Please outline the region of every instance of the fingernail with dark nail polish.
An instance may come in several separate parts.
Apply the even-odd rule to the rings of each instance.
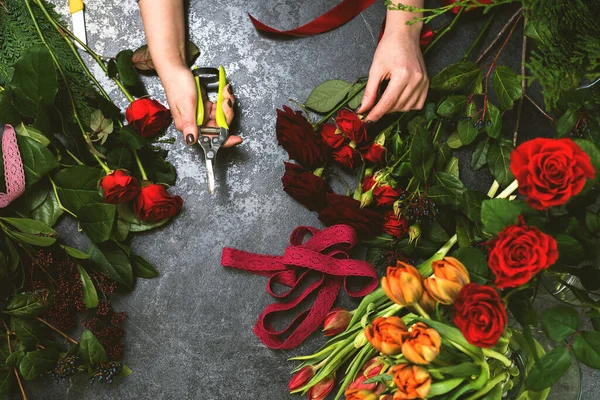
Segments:
[[[231,100],[232,99],[228,99],[228,102],[227,103],[230,108],[233,108],[233,104]]]
[[[366,120],[368,121],[365,121],[365,125],[368,126],[372,125],[374,122],[370,120]]]
[[[231,85],[228,85],[228,92],[231,94],[233,94],[233,90]]]
[[[194,136],[192,134],[188,134],[186,137],[186,142],[188,145],[192,145],[194,142]]]

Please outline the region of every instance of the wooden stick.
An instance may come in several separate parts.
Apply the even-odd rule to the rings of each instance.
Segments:
[[[64,333],[46,321],[38,317],[35,319],[44,324],[54,331],[59,334],[66,339],[74,344],[78,344],[78,342],[74,339]]]
[[[516,121],[513,136],[513,143],[516,147],[517,141],[518,133],[524,100],[526,93],[526,67],[525,69],[527,50],[527,36],[523,32],[522,51],[522,58],[521,67],[522,83],[521,81],[522,94],[519,102]],[[527,19],[525,19],[524,24],[524,31],[527,24]]]
[[[28,400],[28,398],[26,394],[19,374],[16,368],[17,367],[13,367],[13,372],[19,385],[22,397],[23,400]],[[7,339],[8,344],[9,354],[12,354],[12,347],[10,339],[11,333],[11,332],[6,324],[4,320],[2,320],[2,323],[6,331]]]
[[[477,64],[481,62],[482,59],[486,56],[509,28],[512,23],[514,22],[517,17],[519,17],[523,10],[521,8],[512,16],[511,17],[505,25],[500,31],[489,46],[485,49],[477,59],[476,62]]]

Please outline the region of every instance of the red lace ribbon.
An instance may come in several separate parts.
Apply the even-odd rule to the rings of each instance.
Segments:
[[[272,296],[278,299],[288,299],[296,287],[302,284],[309,273],[320,273],[320,278],[311,284],[297,297],[284,302],[270,304],[259,317],[253,331],[266,346],[273,349],[288,349],[295,348],[320,326],[333,305],[342,285],[347,293],[353,297],[362,297],[373,291],[378,285],[378,278],[372,265],[364,261],[350,259],[349,251],[359,243],[354,229],[346,225],[336,225],[322,230],[310,227],[298,227],[292,232],[290,240],[291,246],[287,247],[283,256],[274,256],[255,254],[229,248],[224,248],[221,262],[223,266],[247,271],[263,276],[269,276],[266,290]],[[310,308],[298,314],[288,326],[280,331],[275,330],[267,321],[275,314],[295,309],[307,296],[317,291],[316,299]],[[360,277],[367,278],[368,282],[357,290],[351,290],[346,282],[349,277]],[[285,293],[277,294],[272,290],[275,283],[290,287]],[[312,234],[311,239],[303,240],[308,234]]]

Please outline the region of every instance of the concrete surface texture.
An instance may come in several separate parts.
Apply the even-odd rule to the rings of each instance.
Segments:
[[[117,309],[129,311],[126,321],[125,362],[135,372],[120,384],[90,386],[85,376],[55,386],[49,379],[26,385],[31,399],[291,399],[286,390],[293,364],[287,358],[312,352],[325,341],[316,333],[303,345],[293,351],[272,351],[265,347],[251,331],[258,315],[272,300],[265,290],[266,278],[226,269],[220,266],[221,248],[230,246],[254,252],[280,254],[286,245],[289,233],[298,225],[321,226],[315,214],[309,212],[289,198],[281,189],[280,179],[286,154],[277,144],[275,138],[275,109],[291,99],[304,100],[317,83],[333,78],[352,80],[368,73],[385,10],[382,0],[347,24],[332,32],[314,37],[290,40],[276,40],[256,34],[247,16],[248,11],[263,21],[281,28],[292,28],[313,19],[337,4],[339,0],[197,0],[189,5],[189,35],[202,51],[196,64],[202,66],[224,65],[239,101],[237,131],[245,140],[244,144],[221,155],[216,169],[217,193],[213,197],[207,193],[204,164],[199,148],[188,149],[179,133],[170,127],[168,135],[177,138],[169,157],[178,170],[178,183],[172,190],[183,197],[185,204],[182,214],[161,230],[137,237],[133,244],[136,251],[154,263],[162,275],[154,280],[139,280],[134,292],[117,299]],[[114,57],[120,49],[136,48],[146,42],[135,0],[122,1],[87,0],[88,43],[100,54]],[[485,21],[480,13],[470,13],[427,58],[430,77],[445,66],[458,61]],[[523,136],[545,135],[552,127],[526,103],[522,125]],[[500,61],[515,68],[520,66],[520,36],[519,32],[510,42]],[[484,189],[491,179],[485,172],[463,173],[470,187]],[[60,226],[64,239],[85,247],[82,237],[71,223],[63,221]],[[127,101],[95,65],[93,70],[124,110]],[[143,78],[149,93],[160,101],[166,102],[158,77]],[[597,398],[597,374],[586,373],[584,399]],[[507,9],[493,24],[491,37],[504,24],[511,12]],[[67,0],[52,0],[63,15],[68,16]],[[461,172],[468,168],[468,155],[460,152]],[[341,295],[340,305],[352,308],[355,302]]]

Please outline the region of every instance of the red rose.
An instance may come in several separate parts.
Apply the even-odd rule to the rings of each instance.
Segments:
[[[366,128],[364,122],[358,117],[356,113],[346,109],[341,109],[338,113],[336,120],[337,125],[340,130],[351,140],[358,144],[362,143],[368,139]]]
[[[140,185],[138,180],[121,170],[117,170],[107,175],[102,180],[101,184],[104,194],[104,200],[106,203],[115,204],[127,202],[133,199],[140,191]]]
[[[479,4],[483,4],[485,5],[490,4],[494,1],[492,0],[477,0]],[[455,14],[459,12],[461,8],[462,7],[457,6],[457,7],[452,8],[451,12]],[[456,0],[444,0],[444,4],[448,5],[456,3]],[[470,11],[478,7],[469,7],[464,10],[466,11]]]
[[[134,210],[140,220],[156,221],[171,217],[178,213],[183,205],[183,199],[179,196],[173,196],[169,195],[164,185],[156,184],[151,184],[142,188],[140,193],[136,198],[134,204]]]
[[[497,277],[495,283],[498,288],[517,287],[529,281],[532,276],[554,264],[558,258],[557,243],[553,237],[545,234],[536,227],[525,225],[522,219],[519,224],[505,227],[491,243],[488,265]]]
[[[392,206],[395,201],[399,199],[400,193],[393,188],[389,185],[379,183],[373,190],[373,194],[376,200],[377,205],[383,207],[388,206]]]
[[[362,186],[363,192],[365,192],[371,189],[376,183],[376,182],[372,175],[371,176],[367,176],[363,179]]]
[[[338,131],[336,126],[330,123],[325,123],[320,132],[321,137],[324,143],[331,148],[336,149],[343,145],[346,140],[346,138]]]
[[[298,165],[290,163],[285,163],[285,173],[282,179],[283,187],[284,191],[301,204],[311,211],[321,211],[325,206],[325,197],[327,193],[332,191],[324,180]]]
[[[366,160],[374,164],[379,165],[385,163],[386,152],[386,148],[374,142],[368,149],[364,155],[363,155]]]
[[[313,128],[300,111],[295,112],[287,106],[283,106],[283,110],[277,110],[276,134],[279,144],[288,152],[289,158],[297,161],[301,165],[308,169],[313,170],[317,168],[322,167],[326,164],[327,158],[326,147],[319,136],[314,134]]]
[[[146,138],[150,138],[158,134],[171,124],[171,112],[159,102],[149,98],[141,98],[132,102],[126,110],[126,118],[128,123],[132,125],[137,133]]]
[[[358,235],[364,239],[368,239],[378,234],[382,231],[383,223],[383,217],[381,213],[368,209],[360,209],[360,202],[350,197],[329,192],[326,196],[326,206],[319,214],[319,219],[327,225],[344,224],[348,225],[355,229]]]
[[[589,155],[579,148],[577,144],[570,139],[556,139],[536,138],[520,145],[512,152],[510,168],[518,182],[520,194],[526,196],[528,204],[536,209],[541,210],[554,206],[565,204],[571,197],[577,195],[585,185],[587,178],[593,178],[596,174],[591,164]]]
[[[354,166],[357,159],[357,153],[355,149],[348,145],[346,145],[338,149],[333,152],[333,159],[337,162],[342,166],[348,169],[352,169]]]
[[[503,333],[507,322],[507,315],[505,307],[501,299],[496,290],[491,287],[487,286],[471,283],[464,286],[459,293],[454,303],[455,310],[453,318],[453,322],[461,331],[468,342],[473,345],[484,348],[490,348],[495,345]]]
[[[384,219],[383,230],[387,233],[393,236],[398,239],[407,234],[408,230],[408,222],[405,218],[401,217],[400,218],[396,217],[393,211],[389,211],[384,214]]]

